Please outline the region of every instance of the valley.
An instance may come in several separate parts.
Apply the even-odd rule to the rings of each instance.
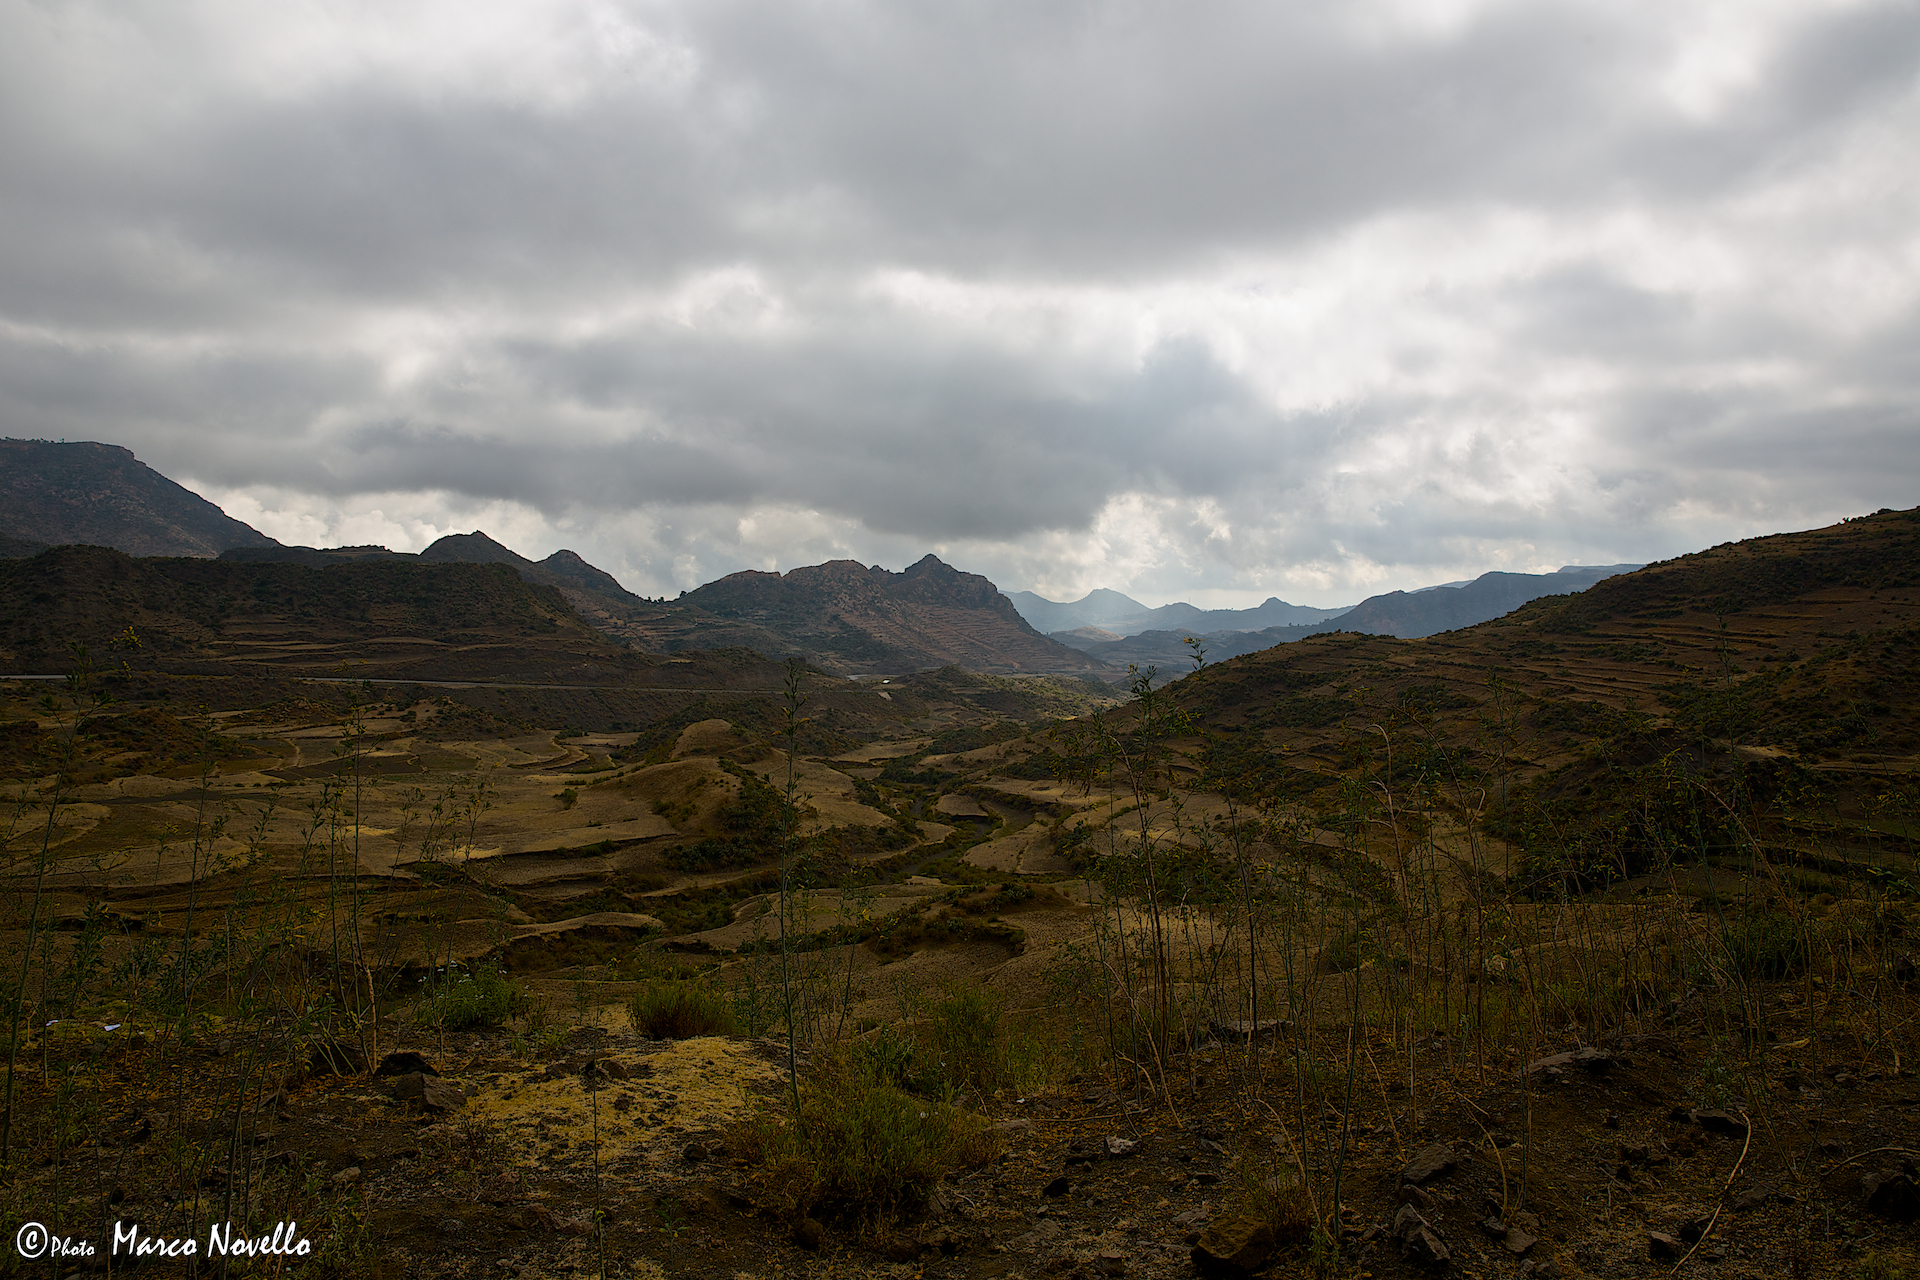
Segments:
[[[941,668],[861,679],[737,648],[649,654],[587,624],[561,591],[502,565],[151,560],[78,547],[0,564],[13,671],[68,655],[68,681],[7,681],[2,719],[9,866],[4,937],[18,967],[8,1144],[15,1204],[81,1231],[133,1214],[159,1232],[214,1214],[296,1213],[325,1237],[323,1274],[709,1273],[740,1269],[942,1275],[1276,1273],[1619,1275],[1681,1260],[1721,1275],[1825,1274],[1909,1257],[1913,1216],[1919,735],[1920,512],[1883,512],[1824,529],[1715,547],[1423,640],[1331,633],[1205,665],[1169,683]],[[699,608],[739,626],[818,627],[815,585],[803,574],[781,597],[751,579]],[[821,1143],[858,1117],[899,1135],[898,1166]],[[854,565],[839,588],[881,617],[903,587]],[[922,562],[936,594],[981,590]]]

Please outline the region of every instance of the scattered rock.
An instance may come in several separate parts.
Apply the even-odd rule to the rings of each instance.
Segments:
[[[1106,1249],[1097,1253],[1093,1260],[1094,1269],[1100,1274],[1110,1277],[1123,1277],[1126,1272],[1126,1255],[1118,1250]]]
[[[1512,1227],[1504,1234],[1503,1245],[1508,1251],[1516,1256],[1524,1255],[1538,1243],[1538,1238],[1517,1227]]]
[[[1275,1251],[1275,1239],[1269,1226],[1243,1219],[1233,1219],[1208,1226],[1192,1249],[1192,1262],[1203,1271],[1216,1274],[1249,1274],[1261,1268]]]
[[[1684,1256],[1685,1248],[1681,1242],[1672,1235],[1656,1231],[1648,1231],[1648,1258],[1655,1261],[1676,1260]]]
[[[1447,1143],[1433,1143],[1416,1152],[1401,1171],[1400,1177],[1403,1184],[1417,1186],[1443,1174],[1455,1167],[1460,1162],[1460,1156]]]
[[[333,1174],[330,1179],[331,1183],[337,1186],[349,1186],[360,1182],[363,1176],[361,1168],[357,1165],[345,1168]]]
[[[1105,1138],[1105,1147],[1108,1155],[1115,1158],[1122,1158],[1134,1155],[1141,1145],[1139,1141],[1115,1135]]]
[[[399,1076],[393,1081],[392,1096],[396,1099],[431,1113],[445,1114],[464,1105],[466,1097],[465,1091],[437,1077],[415,1072]]]
[[[1403,1184],[1397,1191],[1397,1202],[1404,1205],[1410,1205],[1420,1212],[1430,1212],[1436,1207],[1436,1201],[1431,1194],[1417,1186]]]
[[[1920,1194],[1912,1177],[1905,1170],[1888,1169],[1868,1174],[1862,1179],[1862,1189],[1865,1194],[1867,1209],[1880,1216],[1897,1220],[1910,1220],[1920,1216]]]
[[[1403,1205],[1395,1216],[1389,1234],[1399,1243],[1402,1256],[1409,1260],[1432,1266],[1445,1266],[1450,1258],[1450,1249],[1417,1210],[1410,1205]]]
[[[436,1077],[440,1075],[437,1069],[419,1053],[412,1051],[397,1051],[386,1054],[380,1061],[373,1074],[377,1078],[397,1077],[414,1074]]]
[[[1731,1206],[1736,1212],[1745,1212],[1764,1206],[1774,1195],[1774,1188],[1766,1183],[1747,1187],[1733,1199]]]
[[[1005,1135],[1032,1133],[1035,1129],[1032,1121],[1022,1118],[1017,1118],[999,1122],[991,1126],[992,1131]]]
[[[1584,1046],[1574,1050],[1548,1056],[1529,1064],[1525,1070],[1529,1075],[1552,1069],[1563,1069],[1576,1066],[1595,1074],[1608,1070],[1613,1064],[1613,1055],[1605,1050],[1589,1046]]]

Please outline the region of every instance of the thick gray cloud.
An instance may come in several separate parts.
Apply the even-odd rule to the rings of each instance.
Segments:
[[[1004,583],[1064,595],[1107,584],[1150,598],[1338,600],[1487,570],[1643,558],[1920,497],[1920,7],[1912,3],[1526,3],[1384,0],[1337,6],[573,0],[534,4],[0,1],[0,432],[118,441],[277,537],[413,545],[478,524],[533,555],[568,544],[652,594],[745,566],[786,567],[836,554],[901,564],[930,549]]]

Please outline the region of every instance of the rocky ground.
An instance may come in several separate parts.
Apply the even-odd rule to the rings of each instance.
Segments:
[[[1341,1255],[1320,1261],[1337,1275],[1650,1276],[1682,1269],[1722,1277],[1843,1276],[1891,1280],[1919,1263],[1920,1085],[1909,1066],[1872,1059],[1840,1029],[1775,1044],[1734,1065],[1715,1056],[1720,1043],[1680,1008],[1665,1029],[1519,1062],[1476,1063],[1466,1045],[1433,1038],[1416,1044],[1411,1066],[1386,1043],[1356,1044],[1355,1075],[1303,1086],[1290,1065],[1301,1046],[1284,1034],[1246,1046],[1211,1044],[1177,1058],[1163,1088],[1086,1075],[1050,1094],[986,1100],[999,1150],[985,1166],[952,1172],[923,1215],[874,1233],[843,1222],[782,1219],[731,1134],[755,1108],[780,1108],[786,1064],[782,1045],[721,1037],[659,1042],[601,1026],[551,1033],[538,1045],[498,1032],[426,1037],[373,1063],[319,1055],[271,1099],[250,1142],[262,1169],[299,1160],[324,1212],[313,1233],[355,1233],[350,1252],[365,1275],[530,1276],[582,1275],[982,1277],[1300,1274],[1312,1270],[1297,1170],[1325,1202],[1339,1178]],[[158,1165],[195,1123],[152,1111],[139,1127],[76,1156],[63,1176],[113,1189],[112,1213],[163,1232],[182,1206],[144,1197],[140,1168]]]

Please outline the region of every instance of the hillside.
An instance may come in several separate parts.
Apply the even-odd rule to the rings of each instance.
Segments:
[[[930,554],[899,574],[847,560],[795,569],[785,574],[751,571],[733,574],[685,594],[675,607],[693,611],[689,631],[701,615],[772,636],[827,668],[847,673],[894,673],[955,665],[987,673],[1092,673],[1104,669],[1101,663],[1037,633],[987,578],[957,571]]]
[[[620,646],[585,624],[556,589],[525,582],[507,566],[424,563],[373,554],[318,568],[302,564],[134,557],[105,547],[61,546],[29,559],[0,560],[0,671],[37,674],[65,671],[72,665],[67,645],[76,641],[106,659],[111,641],[130,626],[140,638],[140,648],[110,655],[139,669],[223,672],[238,664],[290,674],[330,675],[349,662],[353,674],[373,678],[520,680],[618,683],[634,659]]]
[[[444,536],[416,555],[374,546],[329,548],[294,547],[244,548],[223,552],[222,559],[266,563],[296,563],[318,568],[348,560],[373,558],[442,563],[507,564],[526,581],[557,588],[583,617],[601,630],[611,632],[642,599],[622,587],[617,580],[568,549],[557,551],[543,561],[535,562],[496,542],[480,530],[469,534]]]
[[[0,536],[42,545],[81,544],[112,547],[132,555],[212,557],[231,547],[271,547],[279,544],[137,460],[130,451],[112,444],[0,439]]]

